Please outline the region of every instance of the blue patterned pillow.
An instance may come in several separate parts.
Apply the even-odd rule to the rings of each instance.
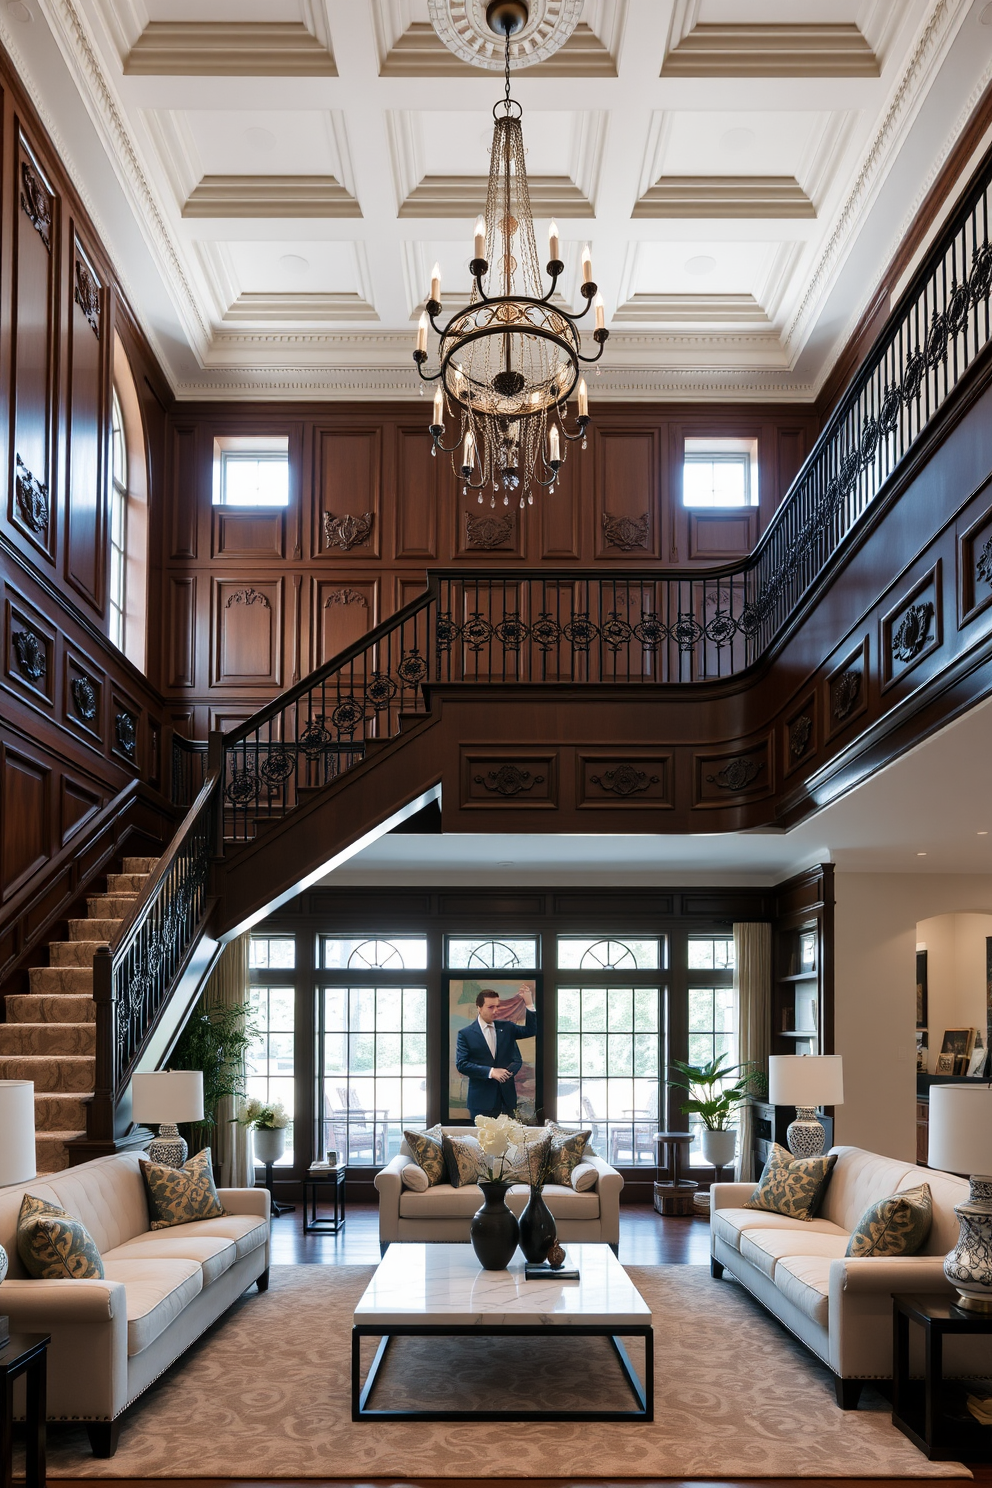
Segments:
[[[871,1205],[862,1215],[852,1231],[845,1255],[853,1257],[914,1255],[918,1252],[928,1237],[932,1221],[932,1194],[928,1184],[924,1183],[917,1187],[890,1195]]]
[[[94,1241],[82,1223],[64,1210],[32,1195],[25,1194],[20,1208],[17,1227],[17,1247],[20,1258],[30,1276],[36,1279],[103,1279],[105,1274],[102,1259]]]
[[[743,1208],[772,1212],[808,1222],[814,1218],[820,1206],[833,1168],[837,1160],[836,1153],[807,1158],[795,1158],[789,1151],[778,1144],[773,1144],[757,1187],[749,1199],[744,1203]]]
[[[151,1220],[150,1229],[154,1230],[222,1216],[225,1212],[219,1198],[212,1174],[211,1151],[209,1147],[190,1158],[182,1168],[175,1168],[141,1159],[140,1165],[146,1188]]]

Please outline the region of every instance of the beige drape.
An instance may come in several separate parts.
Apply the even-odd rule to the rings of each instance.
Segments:
[[[223,1097],[218,1105],[216,1116],[217,1124],[211,1135],[215,1163],[219,1163],[221,1171],[221,1187],[254,1187],[254,1172],[249,1131],[232,1121],[240,1100],[235,1097]],[[237,1005],[246,1003],[249,995],[249,956],[250,934],[245,933],[227,945],[213,970],[201,997],[201,1005]]]
[[[770,1041],[771,973],[771,925],[763,922],[734,923],[735,963],[735,988],[737,1008],[738,1058],[741,1063],[753,1063],[767,1075]],[[754,1128],[753,1112],[749,1104],[739,1108],[739,1135],[737,1151],[736,1176],[739,1181],[749,1181],[755,1177],[753,1160]]]

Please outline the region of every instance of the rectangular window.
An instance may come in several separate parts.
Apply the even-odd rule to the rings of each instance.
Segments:
[[[426,1124],[427,1032],[427,991],[424,986],[324,986],[319,995],[318,1064],[318,1129],[320,1156],[333,1149],[342,1163],[380,1167],[398,1152],[404,1127],[422,1127]]]
[[[654,1134],[659,1128],[659,1100],[662,1069],[661,987],[559,987],[557,1029],[558,1120],[591,1128],[594,1151],[616,1165],[652,1166],[655,1162]]]
[[[252,936],[250,943],[250,952],[249,967],[253,970],[266,970],[271,968],[284,969],[293,969],[295,965],[295,937],[288,936],[280,937],[270,937]]]
[[[683,505],[692,508],[756,507],[758,503],[758,473],[757,440],[737,439],[685,439],[683,475]]]
[[[453,969],[535,969],[539,966],[536,937],[517,937],[509,935],[467,937],[449,936],[446,942],[446,965]]]
[[[259,1031],[257,1039],[247,1054],[247,1094],[267,1103],[281,1101],[290,1116],[294,1114],[295,1080],[295,988],[290,985],[253,985],[250,993],[251,1015]],[[278,1165],[293,1166],[294,1130],[292,1120],[287,1130],[286,1149]]]
[[[213,504],[233,507],[287,506],[289,501],[289,469],[288,436],[223,436],[214,439]]]
[[[688,1064],[702,1066],[725,1054],[728,1067],[737,1064],[736,998],[733,987],[734,951],[733,936],[691,936],[688,941],[687,963],[690,985],[688,991]],[[698,1115],[688,1116],[688,1128],[696,1138],[689,1150],[691,1166],[706,1166],[700,1143],[702,1123]]]
[[[127,463],[122,416],[118,396],[115,388],[112,403],[112,478],[110,508],[109,636],[112,642],[123,652],[125,641],[127,550]]]

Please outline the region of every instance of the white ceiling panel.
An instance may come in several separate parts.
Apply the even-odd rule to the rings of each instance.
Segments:
[[[362,289],[354,244],[311,240],[284,240],[263,242],[229,241],[222,245],[228,256],[241,293],[358,293]]]
[[[334,174],[340,181],[342,173],[329,111],[302,110],[221,110],[188,111],[185,115],[186,124],[197,151],[203,174],[285,174],[289,175]]]

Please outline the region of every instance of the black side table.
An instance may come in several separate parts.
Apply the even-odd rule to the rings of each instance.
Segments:
[[[26,1488],[44,1488],[46,1480],[46,1416],[47,1350],[51,1335],[11,1333],[8,1341],[0,1346],[0,1480],[0,1488],[11,1488],[13,1480],[13,1451],[14,1381],[22,1374],[26,1376]]]
[[[930,1460],[984,1461],[992,1458],[992,1428],[983,1426],[968,1414],[963,1420],[959,1412],[949,1418],[943,1374],[943,1338],[956,1335],[992,1335],[992,1314],[970,1312],[956,1305],[954,1292],[938,1294],[894,1294],[893,1299],[893,1366],[892,1421]],[[922,1382],[910,1379],[909,1340],[911,1320],[924,1329],[925,1376]]]
[[[345,1222],[345,1196],[346,1168],[342,1165],[336,1169],[317,1174],[307,1173],[304,1177],[303,1234],[315,1233],[338,1234]],[[332,1196],[333,1214],[332,1219],[319,1219],[317,1211],[318,1205],[318,1190],[322,1187],[330,1187]]]
[[[283,1214],[295,1212],[295,1205],[285,1204],[275,1199],[272,1173],[273,1163],[265,1163],[265,1181],[263,1186],[267,1189],[270,1197],[270,1210],[273,1217],[278,1217]]]

